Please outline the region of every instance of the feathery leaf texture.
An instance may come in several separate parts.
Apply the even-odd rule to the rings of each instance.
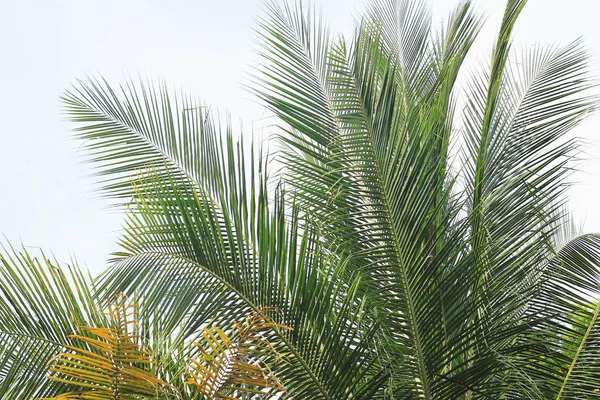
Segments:
[[[403,399],[587,399],[599,396],[600,236],[574,231],[566,206],[570,174],[577,165],[580,144],[569,132],[599,108],[582,41],[562,46],[535,46],[519,52],[513,48],[513,32],[526,0],[508,0],[490,61],[466,75],[464,65],[483,23],[470,1],[462,1],[442,24],[433,24],[426,2],[417,0],[371,0],[350,39],[333,34],[325,20],[311,7],[301,3],[267,0],[256,34],[261,60],[248,87],[278,119],[276,153],[233,131],[230,121],[199,101],[150,82],[129,80],[117,90],[102,79],[81,80],[63,98],[65,109],[87,151],[86,159],[95,169],[101,193],[125,207],[124,231],[108,269],[92,282],[70,267],[70,275],[49,262],[5,248],[0,278],[0,399],[48,397],[64,392],[63,382],[42,381],[43,365],[79,326],[106,327],[107,320],[95,310],[115,293],[124,293],[139,302],[141,340],[157,363],[147,369],[177,387],[180,398],[194,400],[200,397],[338,400]],[[189,359],[194,360],[197,388],[186,384]],[[263,309],[282,312],[279,320],[261,319]],[[219,330],[247,317],[235,330]],[[76,339],[83,346],[91,332]]]
[[[133,307],[125,296],[118,295],[115,302],[110,306],[109,317],[111,328],[92,327],[80,327],[81,334],[68,335],[70,339],[77,339],[86,345],[85,347],[70,345],[52,359],[49,364],[50,380],[83,388],[80,390],[68,392],[44,400],[93,399],[120,400],[146,398],[170,398],[169,393],[174,387],[148,371],[148,367],[153,361],[148,351],[141,348],[137,342],[139,338],[132,332],[138,323],[133,312]]]
[[[266,312],[275,310],[262,310],[262,313],[254,312],[247,316],[242,323],[235,323],[237,332],[234,338],[218,327],[205,328],[203,335],[203,341],[193,343],[200,351],[200,356],[190,362],[190,377],[187,382],[192,385],[209,400],[223,399],[228,400],[242,400],[242,394],[252,394],[255,399],[260,395],[270,397],[285,391],[285,388],[267,364],[271,358],[281,359],[281,355],[275,351],[266,334],[275,327],[279,329],[289,329],[287,326],[275,323],[271,317],[267,316]]]

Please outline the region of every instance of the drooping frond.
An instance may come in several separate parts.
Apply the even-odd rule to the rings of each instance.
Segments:
[[[565,376],[559,392],[556,399],[579,398],[597,396],[600,392],[600,373],[597,369],[596,363],[600,355],[600,323],[598,319],[600,315],[600,303],[596,302],[596,304],[592,303],[592,307],[588,308],[583,308],[581,313],[571,327],[578,333],[567,336],[575,343],[580,342],[575,351],[569,352],[565,344],[565,355],[570,356],[572,360]]]
[[[532,304],[533,312],[545,316],[547,320],[543,334],[544,342],[551,352],[544,361],[530,366],[531,374],[540,380],[540,387],[544,388],[547,398],[565,399],[576,398],[588,398],[597,394],[600,386],[600,376],[598,372],[598,331],[600,327],[598,320],[598,299],[600,299],[600,236],[591,234],[584,234],[573,237],[556,250],[555,256],[551,259],[543,276],[540,294]]]
[[[163,83],[156,89],[148,86],[141,78],[138,84],[130,80],[116,91],[103,80],[90,78],[77,84],[63,95],[62,99],[67,117],[80,125],[76,130],[78,137],[84,141],[85,161],[94,164],[93,169],[99,178],[97,184],[106,196],[116,198],[126,202],[133,194],[131,182],[139,173],[148,169],[162,171],[179,185],[195,185],[203,174],[213,168],[212,155],[200,151],[203,129],[211,129],[204,124],[205,106],[195,99],[173,93]]]
[[[356,396],[367,396],[383,384],[381,369],[367,344],[370,339],[366,332],[376,324],[374,320],[363,320],[364,304],[357,290],[358,276],[347,280],[338,278],[337,273],[345,270],[346,262],[337,258],[330,259],[319,238],[318,228],[306,226],[281,187],[272,197],[269,193],[265,166],[260,154],[234,140],[230,125],[223,128],[209,114],[203,117],[205,129],[198,132],[196,152],[203,155],[206,162],[194,185],[182,185],[177,172],[172,176],[168,166],[153,165],[143,170],[136,178],[120,252],[115,255],[114,264],[101,279],[101,291],[107,294],[123,291],[130,293],[139,292],[141,307],[160,308],[168,315],[166,323],[173,328],[181,329],[191,336],[204,326],[225,325],[263,307],[277,307],[286,317],[285,324],[293,328],[293,333],[280,331],[273,342],[290,360],[278,375],[291,396],[331,399],[344,398],[351,392]],[[107,151],[114,145],[106,141]],[[314,353],[314,348],[325,349]]]

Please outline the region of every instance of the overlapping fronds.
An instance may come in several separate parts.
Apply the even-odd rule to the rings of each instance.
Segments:
[[[94,334],[79,327],[89,327],[103,337],[116,328],[108,315],[104,313],[107,304],[98,298],[93,282],[76,265],[66,266],[51,260],[42,252],[32,253],[25,248],[19,250],[7,244],[0,255],[0,313],[0,399],[27,399],[48,398],[76,390],[77,396],[83,388],[71,382],[48,379],[48,363],[68,346],[78,349],[93,351],[93,347],[89,341],[94,339]],[[179,389],[185,389],[184,381],[188,359],[194,355],[178,333],[167,327],[161,314],[155,310],[140,316],[140,324],[135,326],[136,343],[149,349],[156,363],[145,365],[151,374],[164,377]],[[180,399],[193,399],[184,391]],[[68,364],[70,357],[65,355]]]
[[[104,194],[127,204],[124,233],[109,268],[98,280],[97,298],[104,299],[121,292],[137,296],[143,343],[162,362],[148,365],[147,373],[177,385],[181,398],[248,398],[345,400],[350,399],[585,399],[599,395],[600,240],[597,235],[574,234],[564,210],[569,175],[575,165],[579,144],[567,133],[597,108],[598,100],[587,95],[593,84],[580,40],[563,47],[535,47],[519,53],[512,48],[512,33],[526,0],[508,0],[489,66],[475,70],[463,91],[456,84],[482,23],[469,1],[463,1],[440,26],[433,24],[427,4],[417,0],[372,0],[351,40],[332,34],[322,16],[300,3],[268,1],[258,31],[261,59],[251,89],[281,121],[277,128],[282,150],[276,154],[282,173],[272,180],[270,160],[243,135],[238,141],[229,123],[194,99],[148,83],[129,81],[117,91],[101,79],[82,82],[64,96],[66,114],[78,124],[76,133],[84,142],[87,160],[97,169]],[[75,299],[49,263],[43,268],[27,255],[5,258],[0,283],[0,334],[10,338],[0,348],[0,391],[5,396],[57,395],[58,386],[40,387],[35,352],[54,353],[77,326],[106,326],[87,304],[95,304],[89,290]],[[47,275],[57,279],[60,296],[47,295]],[[263,318],[262,309],[279,309],[282,321]],[[225,327],[248,316],[233,332],[210,327]],[[192,358],[194,378],[188,380],[186,359]],[[88,334],[101,335],[110,342],[106,327]],[[72,339],[91,346],[87,334]],[[88,287],[84,279],[76,278],[76,287]],[[24,389],[18,389],[7,377],[15,377]],[[39,289],[33,296],[26,292],[29,285]],[[14,356],[24,348],[24,360]],[[65,365],[78,362],[65,356]],[[59,316],[44,317],[50,309]]]
[[[282,29],[265,40],[265,60],[273,60],[270,67],[285,84],[275,84],[273,78],[264,90],[258,89],[274,111],[289,124],[285,157],[290,169],[290,183],[295,189],[305,211],[322,219],[326,238],[341,258],[348,258],[351,266],[359,270],[369,285],[366,290],[375,290],[385,311],[381,316],[394,346],[387,348],[389,359],[398,373],[394,375],[400,396],[418,393],[426,397],[433,396],[433,372],[439,368],[428,356],[443,357],[439,349],[443,341],[444,328],[426,315],[442,315],[439,293],[433,284],[442,280],[440,264],[436,263],[436,254],[442,260],[457,250],[444,245],[443,221],[452,220],[457,210],[443,208],[450,195],[445,169],[450,129],[452,88],[460,66],[478,30],[477,19],[466,4],[457,10],[441,38],[454,41],[451,45],[441,42],[432,47],[428,42],[430,23],[422,6],[415,3],[380,2],[374,5],[372,11],[362,23],[358,35],[350,48],[343,41],[329,46],[326,77],[319,88],[321,107],[313,106],[314,99],[305,94],[303,80],[284,80],[297,65],[291,57],[306,57],[314,52],[307,47],[321,39],[302,40],[303,34],[318,29],[314,27],[303,30]],[[319,111],[319,121],[329,118],[330,131],[295,121],[290,115],[291,97],[305,109]],[[299,9],[282,9],[271,12],[272,27],[293,26],[286,21],[302,20],[306,26],[311,22]],[[316,65],[313,69],[303,68],[303,74],[313,74],[312,81],[318,82],[318,60],[307,60]],[[445,74],[435,75],[441,69]]]
[[[201,172],[193,172],[195,183],[183,186],[177,172],[173,174],[165,158],[165,170],[154,164],[140,172],[135,178],[134,197],[130,203],[120,252],[115,254],[114,263],[101,279],[100,291],[107,294],[124,291],[128,293],[139,292],[141,308],[148,310],[159,308],[168,316],[166,324],[190,337],[207,325],[223,326],[263,307],[277,307],[287,319],[281,322],[293,328],[293,333],[275,329],[277,339],[272,342],[282,353],[289,354],[289,362],[277,373],[290,394],[298,397],[309,396],[327,399],[345,397],[349,393],[369,393],[382,385],[380,371],[368,367],[378,359],[367,344],[371,339],[366,332],[376,325],[374,319],[365,319],[364,298],[358,291],[360,278],[354,273],[346,273],[347,262],[336,257],[331,260],[319,237],[319,230],[313,226],[306,226],[283,189],[269,186],[265,161],[258,150],[235,141],[229,125],[222,126],[208,114],[202,116],[204,128],[194,131],[198,143],[187,150],[202,154]],[[84,120],[76,116],[77,121],[83,123],[81,130],[93,129],[94,119]],[[165,95],[159,108],[166,113],[173,112]],[[314,348],[329,349],[331,356],[313,352]],[[97,135],[111,136],[110,131],[95,131]],[[107,151],[113,151],[111,142],[106,142]],[[91,153],[92,160],[99,162],[96,153]],[[115,103],[129,100],[115,97]],[[160,116],[161,121],[172,117]],[[91,83],[86,90],[94,90]]]
[[[97,304],[91,289],[91,280],[82,273],[77,266],[61,266],[58,262],[50,260],[44,253],[36,251],[35,255],[23,247],[20,251],[9,245],[3,247],[0,256],[0,399],[33,399],[38,397],[55,395],[65,388],[60,382],[48,383],[46,377],[46,365],[49,359],[58,353],[66,339],[79,325],[94,324],[101,326],[105,320],[103,315],[97,311]]]
[[[546,316],[547,321],[542,332],[544,342],[551,352],[543,363],[531,365],[532,374],[540,375],[540,382],[547,393],[547,398],[565,399],[572,398],[589,398],[597,395],[600,387],[600,376],[598,372],[598,299],[600,299],[600,236],[591,234],[580,234],[571,238],[559,247],[544,273],[542,280],[541,292],[534,302],[534,312]]]
[[[427,7],[420,1],[374,1],[361,23],[353,42],[327,41],[328,34],[303,7],[272,6],[261,29],[264,61],[256,90],[283,122],[284,162],[302,211],[319,220],[325,242],[364,279],[358,290],[376,291],[378,296],[367,300],[375,310],[384,306],[385,315],[377,314],[391,344],[386,345],[386,356],[395,370],[392,389],[397,397],[456,398],[463,396],[499,396],[503,393],[528,393],[544,398],[542,378],[527,376],[523,354],[536,358],[544,342],[537,340],[540,328],[556,317],[532,313],[540,285],[553,256],[552,238],[577,144],[564,135],[591,112],[598,102],[585,95],[593,84],[587,71],[586,56],[578,42],[563,48],[537,49],[515,60],[511,54],[511,32],[526,1],[508,1],[489,70],[468,87],[463,123],[453,115],[457,97],[454,85],[464,59],[479,30],[480,23],[467,1],[460,5],[439,33],[432,28]],[[459,168],[459,175],[452,175],[448,153],[451,134],[463,131],[464,137],[456,142],[464,145],[469,156]],[[520,375],[522,392],[507,376]],[[302,120],[295,115],[300,112],[311,117]]]

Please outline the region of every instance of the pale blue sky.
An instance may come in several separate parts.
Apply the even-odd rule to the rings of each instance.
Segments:
[[[20,242],[54,252],[61,261],[73,256],[95,273],[101,271],[110,252],[114,250],[122,217],[105,209],[106,204],[96,200],[83,166],[78,161],[77,142],[70,140],[70,125],[61,118],[58,97],[76,78],[98,73],[115,83],[123,80],[127,73],[140,73],[164,78],[173,85],[199,95],[205,102],[230,111],[235,118],[242,117],[247,125],[264,115],[262,108],[254,102],[241,86],[252,65],[252,34],[255,18],[260,12],[261,0],[208,1],[204,0],[47,0],[1,0],[0,5],[0,113],[2,124],[0,135],[0,232],[16,244]],[[527,46],[537,43],[566,43],[582,35],[594,56],[593,68],[600,79],[600,29],[597,18],[600,13],[598,0],[531,0],[517,27],[515,46]],[[577,218],[585,221],[586,230],[600,232],[600,189],[597,184],[600,177],[600,116],[596,116],[575,132],[579,135],[594,141],[587,150],[591,159],[574,178],[582,183],[571,191],[571,206]],[[322,9],[334,30],[351,33],[352,16],[357,14],[363,1],[357,0],[320,0],[315,2]],[[489,17],[475,50],[482,57],[489,55],[504,5],[502,0],[474,0],[475,6]],[[456,4],[456,0],[431,0],[436,17],[443,16]]]

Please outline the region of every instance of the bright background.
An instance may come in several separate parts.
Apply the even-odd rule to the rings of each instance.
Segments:
[[[110,252],[115,250],[122,218],[97,199],[78,154],[78,142],[71,139],[70,126],[61,115],[58,97],[71,83],[87,74],[102,74],[112,83],[122,82],[130,74],[164,78],[174,87],[193,93],[222,110],[229,110],[234,118],[243,118],[245,127],[261,119],[266,113],[242,87],[252,69],[253,51],[253,29],[261,8],[261,0],[37,0],[1,0],[0,8],[0,232],[16,245],[23,244],[52,251],[59,260],[68,261],[73,255],[94,273],[101,271]],[[516,28],[515,44],[516,48],[538,44],[566,44],[582,35],[593,56],[592,67],[600,80],[600,29],[598,22],[600,7],[598,0],[530,0]],[[577,220],[589,231],[600,232],[600,188],[597,184],[600,174],[600,114],[578,128],[575,133],[589,140],[587,151],[589,160],[573,178],[579,183],[571,192],[571,207]],[[359,0],[319,0],[314,3],[322,9],[334,31],[349,35],[363,2]],[[480,59],[489,56],[504,7],[504,0],[474,0],[476,8],[488,18],[475,50]],[[439,21],[457,4],[457,0],[431,0],[435,20]]]

